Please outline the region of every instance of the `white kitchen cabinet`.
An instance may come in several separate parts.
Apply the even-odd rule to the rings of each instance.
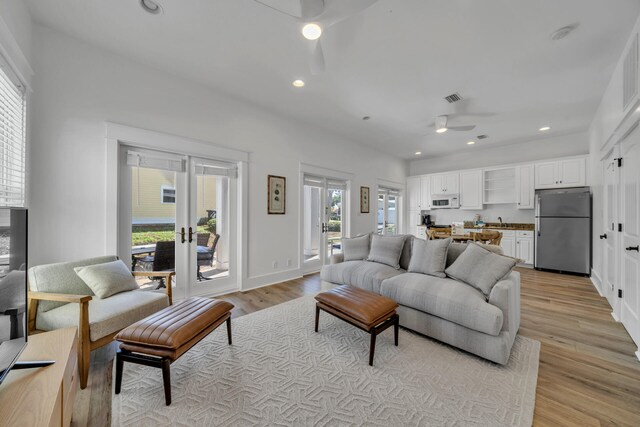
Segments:
[[[534,165],[522,165],[517,168],[516,176],[517,184],[516,183],[517,191],[517,209],[534,209],[534,198],[535,194],[534,179]]]
[[[421,239],[422,239],[426,240],[427,238],[426,227],[422,226],[418,227],[417,228],[417,233],[415,236]]]
[[[524,260],[524,264],[533,265],[534,261],[534,242],[533,231],[516,231],[516,250],[515,257]]]
[[[431,210],[431,187],[430,182],[431,176],[421,176],[421,198],[420,202],[421,210]]]
[[[535,189],[561,188],[566,187],[576,187],[586,185],[586,158],[575,158],[557,161],[540,163],[535,165]]]
[[[418,210],[413,210],[408,212],[407,225],[407,233],[413,235],[417,237],[418,235],[418,231],[421,220],[421,212]]]
[[[430,178],[430,182],[431,194],[450,194],[459,193],[460,188],[459,183],[460,176],[457,172],[455,173],[450,173],[431,175]]]
[[[483,179],[482,170],[473,170],[471,171],[465,171],[460,173],[460,209],[473,210],[479,210],[483,209]]]
[[[516,233],[514,230],[494,229],[489,229],[491,230],[498,231],[502,233],[502,237],[500,246],[502,247],[504,254],[508,256],[515,257],[516,255]]]
[[[414,177],[407,177],[407,190],[408,202],[407,207],[408,211],[421,211],[421,178],[418,176]]]

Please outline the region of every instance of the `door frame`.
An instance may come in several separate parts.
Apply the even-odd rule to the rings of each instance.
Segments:
[[[403,234],[410,234],[409,230],[406,227],[405,208],[408,207],[408,201],[406,196],[407,192],[406,185],[396,182],[378,178],[375,187],[375,199],[370,198],[370,200],[375,200],[375,214],[372,219],[373,230],[377,233],[377,229],[378,225],[377,220],[377,209],[378,195],[381,188],[394,190],[398,191],[400,200],[396,200],[396,209],[401,211],[396,213],[397,218],[396,231],[396,235]],[[428,209],[420,208],[424,211]]]
[[[124,218],[120,202],[120,189],[124,184],[122,177],[122,166],[120,161],[123,151],[123,146],[159,151],[194,157],[220,160],[237,164],[238,168],[236,219],[237,229],[237,244],[235,252],[235,275],[237,282],[232,289],[224,289],[213,292],[211,296],[237,290],[243,290],[247,284],[247,269],[248,237],[246,231],[248,227],[248,171],[249,153],[217,145],[210,142],[108,122],[105,122],[106,161],[106,189],[105,200],[106,204],[105,223],[105,254],[115,254],[122,258],[121,254],[128,254],[130,243],[123,234],[120,225],[127,222],[129,218]],[[131,260],[124,257],[123,261],[128,265]]]
[[[602,202],[603,206],[601,227],[593,236],[605,233],[613,240],[612,246],[614,251],[613,260],[613,268],[614,274],[613,283],[614,289],[609,289],[608,281],[609,273],[609,262],[606,250],[609,242],[602,242],[601,248],[602,266],[602,270],[600,279],[602,295],[607,299],[612,309],[612,316],[616,321],[620,321],[620,302],[615,287],[620,288],[620,279],[621,281],[619,246],[619,234],[614,225],[620,222],[620,204],[621,200],[620,195],[621,181],[620,168],[616,167],[614,181],[615,206],[607,206],[606,194],[607,178],[607,164],[619,157],[619,152],[620,146],[616,145],[603,156],[601,160],[602,176]],[[609,209],[613,209],[613,229],[609,229],[608,218]]]
[[[298,219],[299,223],[299,229],[298,264],[302,275],[310,274],[319,270],[305,271],[304,250],[304,175],[311,175],[327,179],[341,180],[346,182],[346,189],[343,198],[342,215],[343,221],[342,228],[343,236],[351,236],[352,211],[351,206],[352,199],[351,194],[353,175],[354,174],[342,171],[304,163],[301,162],[299,169],[299,215]],[[320,268],[327,262],[322,254]],[[326,250],[323,246],[322,253]],[[324,194],[325,199],[327,194]]]

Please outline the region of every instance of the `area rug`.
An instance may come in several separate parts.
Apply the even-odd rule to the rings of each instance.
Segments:
[[[304,297],[232,320],[233,346],[226,345],[226,327],[220,327],[171,365],[172,405],[165,406],[160,369],[125,363],[121,395],[113,396],[113,426],[359,426],[443,426],[456,425],[507,426],[532,425],[540,343],[518,335],[508,365],[500,366],[401,328],[398,347],[393,346],[393,327],[378,336],[374,366],[368,366],[369,335],[326,313],[321,313],[319,334],[314,332],[314,297]]]

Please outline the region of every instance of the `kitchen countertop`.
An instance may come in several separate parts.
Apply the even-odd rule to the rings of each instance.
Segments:
[[[511,230],[518,230],[531,231],[535,230],[535,225],[527,223],[503,223],[501,226],[500,223],[485,223],[484,227],[479,227],[471,225],[471,223],[465,223],[464,229],[475,229],[479,230],[486,229]],[[421,226],[424,227],[424,225]]]

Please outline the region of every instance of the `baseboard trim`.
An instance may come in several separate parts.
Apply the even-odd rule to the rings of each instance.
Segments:
[[[620,321],[619,317],[614,313],[616,312],[611,312],[611,315],[613,319],[617,322],[621,322]]]
[[[590,278],[592,283],[601,297],[605,297],[602,291],[602,281],[599,275],[596,270],[592,269],[591,270],[591,276]]]
[[[634,353],[637,359],[640,361],[640,349],[639,347],[638,351],[637,351]]]
[[[303,275],[301,269],[298,268],[292,269],[269,274],[258,276],[249,277],[246,282],[246,286],[242,287],[241,291],[246,291],[263,287],[268,286],[290,280],[301,278]]]

